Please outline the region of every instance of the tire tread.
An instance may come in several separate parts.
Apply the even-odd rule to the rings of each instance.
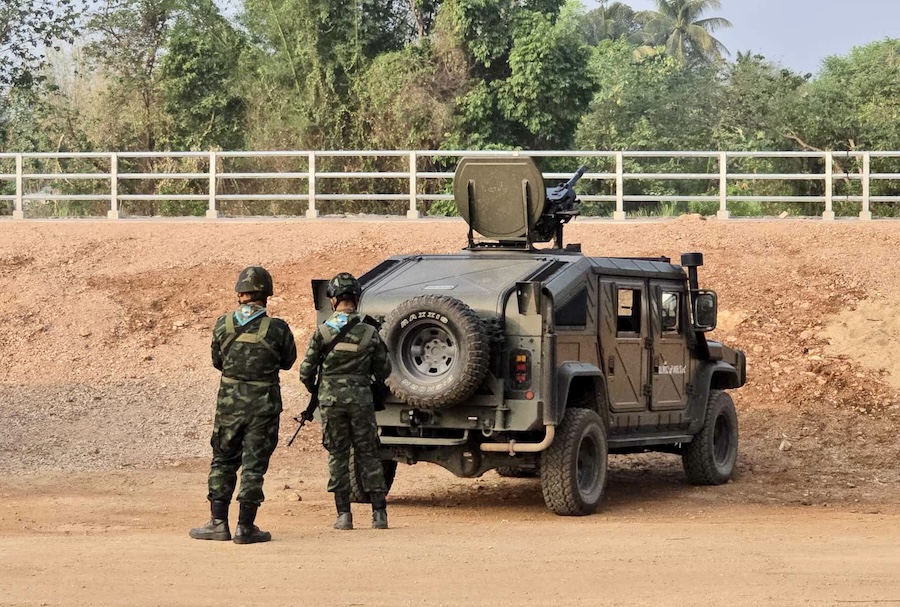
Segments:
[[[596,421],[603,428],[602,420],[594,411],[587,409],[567,409],[562,422],[558,428],[554,441],[544,453],[541,462],[541,481],[543,497],[548,508],[557,514],[567,516],[581,516],[593,513],[596,509],[596,505],[585,505],[578,494],[577,482],[571,473],[570,463],[577,458],[578,440],[583,431],[583,427],[591,421]],[[605,483],[606,470],[602,471]]]
[[[682,456],[683,466],[689,482],[696,485],[717,485],[726,482],[731,475],[730,473],[723,479],[715,464],[714,459],[710,452],[716,420],[720,411],[731,409],[734,426],[734,438],[737,442],[737,420],[732,399],[726,392],[719,390],[712,390],[709,397],[703,426],[692,442],[685,445]]]

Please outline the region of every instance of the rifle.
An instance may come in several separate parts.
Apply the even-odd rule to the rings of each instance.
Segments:
[[[298,416],[293,417],[294,421],[298,422],[299,424],[286,446],[290,447],[306,423],[313,419],[313,414],[319,403],[318,400],[318,380],[317,380],[314,392],[311,393],[310,401],[308,407]]]
[[[330,342],[326,345],[320,353],[320,357],[314,389],[311,392],[310,400],[306,409],[300,415],[293,418],[299,425],[291,438],[287,444],[290,447],[306,423],[313,419],[313,414],[319,404],[319,397],[318,395],[322,372],[322,367],[325,359],[339,342],[361,321],[360,316],[353,319],[343,326]]]

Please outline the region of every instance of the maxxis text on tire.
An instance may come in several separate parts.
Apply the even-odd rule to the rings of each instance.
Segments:
[[[732,399],[727,393],[717,390],[710,391],[704,425],[691,443],[684,446],[682,456],[683,466],[690,483],[700,485],[716,485],[726,483],[731,477],[736,463],[738,448],[738,419]]]
[[[489,342],[480,319],[472,309],[457,299],[442,295],[425,295],[415,297],[403,302],[387,316],[383,324],[382,334],[391,356],[393,369],[386,382],[393,393],[413,407],[424,409],[434,409],[455,405],[470,397],[483,381],[489,361]]]
[[[350,472],[350,497],[352,503],[371,503],[371,499],[369,495],[363,488],[359,475],[355,460],[355,454],[353,449],[351,449],[349,464]],[[397,462],[392,460],[381,460],[382,467],[384,474],[387,491],[389,493],[396,475],[397,466]]]
[[[600,416],[592,410],[572,408],[566,410],[562,421],[557,428],[555,438],[549,448],[543,452],[540,465],[541,482],[543,497],[548,508],[558,515],[581,516],[594,513],[599,505],[605,489],[608,467],[608,446],[606,429]]]

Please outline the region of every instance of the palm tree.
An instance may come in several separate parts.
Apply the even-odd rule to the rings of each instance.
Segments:
[[[638,12],[638,17],[644,25],[645,43],[665,47],[668,54],[684,65],[690,59],[705,62],[719,61],[723,54],[728,54],[727,48],[711,34],[721,28],[732,27],[729,20],[719,17],[702,18],[708,12],[722,8],[719,0],[656,0],[658,10]]]
[[[586,15],[580,26],[586,41],[590,46],[594,46],[603,40],[616,40],[620,38],[629,38],[639,30],[640,25],[636,20],[636,12],[629,6],[621,2],[608,3],[608,0],[600,0],[598,8],[590,11]]]

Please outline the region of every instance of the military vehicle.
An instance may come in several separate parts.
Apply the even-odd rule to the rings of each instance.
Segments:
[[[538,476],[547,508],[561,515],[593,514],[603,498],[609,453],[666,452],[680,455],[690,483],[722,484],[733,475],[738,450],[738,421],[733,401],[726,391],[745,384],[746,362],[744,353],[705,338],[716,326],[717,296],[698,287],[698,269],[703,263],[702,253],[684,253],[678,266],[667,258],[587,257],[576,244],[563,244],[563,226],[579,214],[574,186],[584,167],[567,183],[545,189],[541,171],[530,157],[469,157],[461,160],[455,173],[453,191],[459,213],[468,223],[468,246],[454,254],[416,254],[388,258],[360,277],[364,289],[359,310],[381,321],[381,332],[392,355],[393,371],[387,382],[392,395],[377,416],[382,459],[389,484],[399,463],[433,462],[461,477],[477,477],[495,468],[503,476]],[[330,314],[324,280],[314,280],[313,290],[320,323]],[[355,501],[368,501],[357,481],[352,492]]]

